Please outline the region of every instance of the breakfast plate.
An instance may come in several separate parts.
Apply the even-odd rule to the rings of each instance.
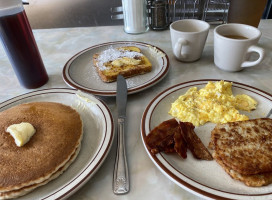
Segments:
[[[21,95],[8,100],[0,104],[0,111],[3,111],[11,107],[24,103],[42,101],[57,102],[71,106],[79,112],[83,123],[83,137],[81,145],[81,149],[76,159],[62,175],[43,186],[39,187],[28,194],[19,198],[20,200],[29,199],[42,199],[46,200],[61,199],[65,199],[74,193],[92,177],[102,164],[106,157],[111,147],[114,136],[114,127],[112,115],[106,104],[96,98],[92,95],[79,92],[73,89],[52,88],[52,89],[39,90]]]
[[[250,187],[246,186],[241,182],[233,179],[214,161],[195,160],[190,152],[187,152],[187,159],[183,159],[174,154],[170,154],[160,153],[153,155],[148,151],[145,139],[151,130],[162,122],[172,118],[168,113],[173,102],[181,95],[185,93],[189,88],[193,87],[202,88],[206,85],[208,81],[219,81],[221,80],[209,79],[203,80],[195,80],[178,84],[165,90],[156,96],[147,106],[142,117],[141,126],[141,136],[147,153],[157,168],[171,180],[181,187],[201,197],[209,199],[243,199],[247,200],[252,199],[272,199],[272,184],[261,187]],[[272,95],[254,87],[244,84],[236,82],[233,82],[232,90],[234,95],[241,94],[245,94],[254,98],[258,103],[256,110],[249,112],[239,112],[245,114],[251,119],[265,117],[272,107]],[[212,123],[208,123],[206,124],[195,128],[195,131],[205,146],[207,147],[210,141],[211,131],[216,125]]]
[[[104,96],[116,96],[116,82],[108,83],[103,82],[100,78],[94,66],[92,58],[94,54],[101,52],[109,48],[116,48],[122,46],[135,46],[141,49],[142,53],[149,59],[152,65],[152,71],[145,74],[127,78],[128,94],[132,94],[141,91],[150,87],[154,85],[164,78],[168,72],[169,68],[169,59],[165,52],[160,49],[159,48],[149,44],[139,42],[127,41],[120,41],[114,42],[105,43],[93,46],[81,51],[72,57],[68,61],[65,65],[63,69],[63,78],[66,83],[71,87],[79,90],[97,95]]]

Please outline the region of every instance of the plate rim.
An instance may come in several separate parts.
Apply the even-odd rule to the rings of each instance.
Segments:
[[[109,108],[104,101],[92,95],[91,97],[98,101],[100,105],[97,105],[103,114],[104,121],[109,125],[109,130],[105,130],[102,139],[102,144],[98,148],[96,153],[90,161],[88,161],[85,167],[80,168],[76,175],[63,184],[58,188],[52,190],[42,198],[43,200],[56,199],[65,199],[72,195],[82,187],[96,172],[100,168],[107,157],[110,151],[114,138],[114,130],[115,130],[113,117],[111,112]],[[40,89],[22,94],[16,96],[8,99],[0,103],[0,109],[7,107],[11,104],[15,103],[23,99],[29,98],[32,93],[34,96],[51,93],[56,93],[60,94],[63,93],[72,94],[76,95],[77,90],[70,88],[48,88],[44,89]],[[90,168],[90,165],[94,163],[94,167]],[[106,136],[108,132],[109,136]]]
[[[131,88],[128,88],[128,95],[136,93],[148,88],[156,84],[164,78],[168,73],[170,68],[170,64],[168,55],[160,48],[154,45],[143,42],[133,41],[113,41],[111,42],[107,42],[94,45],[84,49],[80,51],[71,57],[65,64],[62,71],[62,75],[63,79],[67,85],[73,88],[89,93],[96,95],[103,96],[116,96],[116,92],[112,91],[108,91],[87,89],[81,87],[76,84],[75,84],[69,80],[69,76],[67,72],[73,61],[82,54],[90,50],[104,46],[107,46],[117,44],[129,44],[127,43],[133,44],[137,44],[145,46],[149,46],[154,47],[163,53],[165,56],[166,61],[165,66],[162,72],[157,73],[156,75],[160,74],[159,76],[155,76],[155,79],[151,82],[146,83],[139,87],[135,86]],[[91,63],[91,58],[90,61]]]
[[[262,194],[244,194],[232,193],[223,191],[210,187],[192,179],[189,177],[185,177],[200,185],[202,185],[207,188],[208,187],[213,190],[216,190],[217,192],[215,195],[212,190],[211,192],[205,190],[205,188],[199,188],[187,182],[176,175],[165,166],[159,159],[157,155],[152,155],[147,148],[146,141],[145,143],[145,138],[147,135],[146,128],[145,130],[146,122],[150,124],[150,120],[147,121],[147,115],[151,106],[153,105],[156,100],[160,101],[154,106],[158,106],[159,102],[163,100],[165,96],[163,96],[166,92],[168,96],[169,95],[167,92],[182,85],[184,85],[196,82],[200,83],[202,82],[215,81],[219,81],[223,79],[198,79],[179,83],[165,89],[157,95],[150,101],[146,107],[142,116],[141,123],[141,136],[144,147],[149,157],[160,171],[172,181],[179,186],[192,193],[198,196],[206,198],[225,199],[241,198],[252,197],[256,198],[258,197],[263,198],[268,195],[272,195],[272,191],[268,193]],[[243,86],[254,90],[264,94],[271,97],[270,101],[272,101],[272,94],[269,93],[253,86],[238,82],[234,81],[227,80],[223,80],[234,83],[236,87],[240,88],[241,90]],[[220,193],[226,194],[231,196],[227,197],[223,196],[220,196]],[[158,154],[167,162],[164,156],[160,153]],[[174,168],[172,167],[172,170],[179,171]],[[268,98],[261,95],[264,98]],[[191,86],[185,86],[188,87],[193,87]],[[152,112],[156,109],[154,108]],[[176,89],[178,90],[182,88]]]

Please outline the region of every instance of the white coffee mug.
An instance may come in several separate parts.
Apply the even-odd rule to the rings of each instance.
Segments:
[[[170,26],[170,32],[172,45],[172,49],[175,56],[178,60],[186,62],[190,62],[198,60],[201,57],[205,43],[206,41],[210,26],[207,22],[199,20],[193,19],[185,19],[173,22]]]
[[[255,66],[259,64],[263,59],[265,54],[264,49],[260,48],[261,47],[256,46],[261,36],[261,32],[255,27],[243,24],[229,23],[231,24],[224,24],[219,26],[215,28],[214,33],[214,62],[217,67],[223,70],[232,72],[239,71],[247,67]],[[260,55],[257,60],[253,61],[249,61],[250,53],[255,52]]]

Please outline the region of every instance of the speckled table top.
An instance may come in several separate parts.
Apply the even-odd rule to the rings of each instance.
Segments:
[[[122,26],[52,29],[34,30],[34,34],[49,77],[48,83],[38,89],[54,88],[58,87],[69,88],[63,80],[62,75],[62,70],[65,64],[73,55],[82,50],[91,46],[101,43],[116,41],[135,41],[148,43],[156,46],[165,51],[169,58],[170,62],[170,69],[168,74],[164,79],[154,86],[139,93],[129,95],[127,113],[128,123],[126,139],[128,162],[131,180],[131,189],[129,193],[125,195],[119,196],[114,195],[112,191],[112,180],[114,161],[116,149],[116,137],[111,150],[103,164],[94,176],[80,189],[68,199],[84,200],[97,199],[127,199],[131,200],[146,199],[169,199],[173,200],[188,199],[201,199],[203,198],[191,193],[180,187],[166,177],[153,163],[148,156],[141,141],[140,128],[141,118],[146,105],[160,92],[173,85],[183,82],[199,79],[220,79],[231,80],[253,86],[271,94],[272,92],[272,20],[262,20],[259,26],[262,35],[258,45],[265,49],[266,53],[264,61],[257,66],[234,73],[224,72],[214,66],[213,59],[213,26],[210,30],[204,50],[201,59],[192,63],[184,63],[180,62],[175,59],[171,49],[170,34],[169,30],[159,32],[149,31],[143,34],[135,35],[130,35],[125,33]],[[4,101],[18,95],[33,91],[21,87],[18,82],[2,46],[0,46],[0,102]],[[115,117],[116,111],[115,98],[109,97],[100,97],[108,106]]]

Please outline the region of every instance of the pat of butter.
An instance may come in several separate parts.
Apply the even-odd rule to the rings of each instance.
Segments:
[[[26,122],[23,122],[19,124],[13,124],[8,127],[6,131],[10,133],[13,138],[14,138],[16,145],[20,147],[27,143],[30,139],[35,133],[36,131],[32,125],[30,123]]]
[[[125,65],[123,64],[130,65],[136,65],[140,64],[141,60],[139,60],[132,58],[126,57],[122,57],[124,58],[120,58],[115,60],[111,63],[113,66],[117,66],[119,67]]]

